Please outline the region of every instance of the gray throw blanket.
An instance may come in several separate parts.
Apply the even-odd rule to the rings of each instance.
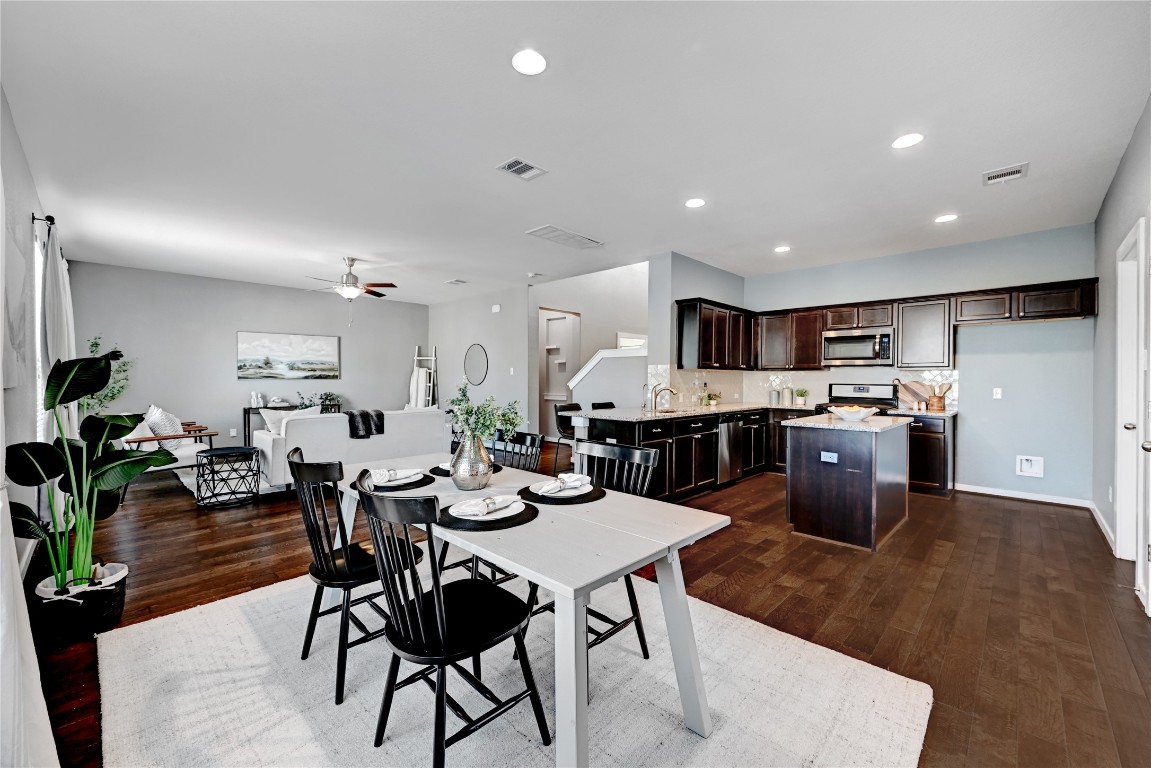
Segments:
[[[379,410],[365,410],[361,409],[344,411],[348,418],[350,439],[367,439],[376,434],[384,434],[384,413]]]

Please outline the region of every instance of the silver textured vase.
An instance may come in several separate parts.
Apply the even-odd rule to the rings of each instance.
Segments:
[[[479,437],[471,433],[466,433],[461,437],[460,444],[451,460],[450,477],[458,489],[467,491],[485,488],[489,484],[493,470],[493,460]]]

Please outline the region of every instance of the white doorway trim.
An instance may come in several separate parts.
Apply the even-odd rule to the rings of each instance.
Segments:
[[[1148,383],[1149,289],[1147,217],[1138,220],[1116,252],[1116,398],[1114,499],[1115,519],[1115,556],[1121,559],[1134,560],[1136,564],[1135,589],[1146,611],[1151,612],[1148,572],[1148,549],[1151,512],[1148,508],[1148,478],[1146,453],[1141,450],[1140,442],[1151,439],[1148,409]]]

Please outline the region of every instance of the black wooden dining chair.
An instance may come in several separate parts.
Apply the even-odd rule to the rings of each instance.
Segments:
[[[553,460],[553,476],[557,473],[559,449],[564,439],[570,440],[574,444],[576,439],[571,417],[563,414],[582,410],[582,406],[578,403],[558,403],[554,405],[556,426],[559,436],[556,441],[556,451]]]
[[[305,636],[301,659],[308,658],[318,618],[340,611],[340,621],[337,660],[335,704],[343,702],[347,650],[382,636],[383,629],[371,631],[352,611],[353,607],[366,604],[383,619],[387,620],[387,612],[374,601],[384,593],[380,591],[352,599],[351,590],[375,582],[378,578],[373,555],[360,544],[351,541],[340,513],[340,495],[338,484],[344,478],[341,462],[307,463],[300,448],[294,448],[287,456],[292,477],[295,484],[313,561],[309,568],[309,575],[316,587]],[[341,605],[320,611],[324,588],[340,589],[344,593]],[[362,635],[349,641],[349,623],[353,624]],[[424,555],[417,547],[410,554],[414,563],[419,563]]]
[[[493,461],[506,467],[535,472],[538,468],[545,438],[540,434],[520,432],[516,432],[512,438],[505,440],[502,434],[498,434],[493,442]]]
[[[573,449],[575,471],[590,476],[592,484],[614,491],[641,496],[646,492],[659,457],[658,450],[589,441],[578,441]],[[630,625],[635,626],[643,659],[650,658],[631,574],[626,574],[623,578],[631,610],[630,616],[621,620],[614,619],[591,607],[587,606],[589,642],[587,648],[592,648],[604,642]],[[528,604],[534,606],[539,586],[532,584],[529,588]],[[533,609],[533,615],[546,611],[554,611],[554,601]],[[589,621],[593,618],[602,623],[604,627],[595,627]]]
[[[375,560],[390,616],[384,627],[385,639],[392,652],[375,735],[375,747],[382,744],[395,691],[421,680],[435,691],[433,767],[444,767],[446,748],[480,729],[527,698],[531,703],[544,746],[550,744],[550,733],[526,651],[523,633],[530,616],[529,604],[501,587],[480,579],[465,579],[443,584],[438,563],[431,557],[430,587],[426,590],[417,569],[405,567],[413,558],[412,528],[421,529],[432,540],[431,526],[438,518],[439,503],[436,497],[392,497],[374,492],[369,471],[358,477],[356,484],[375,548]],[[507,699],[502,700],[459,662],[477,656],[512,638],[526,688]],[[474,718],[447,691],[447,671],[449,667],[494,707]],[[464,725],[449,737],[446,733],[446,712],[448,708]],[[422,666],[419,670],[397,682],[401,659]]]
[[[613,401],[605,401],[603,402],[593,402],[591,406],[591,410],[613,409],[616,407]]]

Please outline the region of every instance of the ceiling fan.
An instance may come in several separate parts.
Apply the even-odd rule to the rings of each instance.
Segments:
[[[361,283],[356,275],[351,270],[358,259],[351,257],[342,257],[348,271],[342,275],[340,281],[308,276],[313,279],[335,284],[318,290],[328,290],[329,288],[350,302],[362,294],[366,294],[375,297],[384,297],[385,294],[372,289],[377,288],[393,288],[398,287],[393,283]]]

